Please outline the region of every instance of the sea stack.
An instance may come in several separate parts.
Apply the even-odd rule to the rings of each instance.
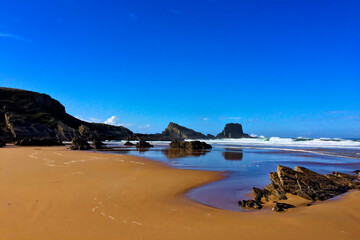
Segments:
[[[249,135],[243,132],[242,125],[238,123],[229,123],[227,124],[226,124],[223,131],[216,136],[216,138],[246,138],[250,137]]]

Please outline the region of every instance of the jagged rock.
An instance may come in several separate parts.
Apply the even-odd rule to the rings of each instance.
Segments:
[[[268,201],[268,198],[271,193],[266,189],[261,189],[254,187],[252,188],[252,192],[254,196],[254,200],[257,202],[261,202],[261,199],[264,198],[265,198],[266,201]]]
[[[2,147],[6,146],[6,142],[4,140],[0,138],[0,147]]]
[[[58,139],[70,141],[73,137],[77,137],[83,135],[89,140],[97,136],[101,140],[121,140],[134,134],[131,131],[123,127],[97,123],[89,123],[78,119],[66,113],[65,108],[61,103],[47,95],[29,91],[0,87],[0,137],[4,137],[6,141],[10,141],[18,139],[28,138],[35,139]]]
[[[203,134],[199,132],[197,132],[191,129],[184,127],[172,122],[170,122],[166,129],[162,133],[163,136],[167,136],[173,139],[181,140],[182,139],[206,139],[206,136]]]
[[[136,148],[149,148],[154,147],[154,146],[147,142],[143,140],[142,140],[137,143],[136,144]]]
[[[28,138],[25,138],[15,141],[15,145],[22,146],[52,146],[63,145],[62,142],[57,139],[38,139]]]
[[[250,137],[249,135],[244,133],[242,127],[242,125],[237,123],[230,123],[226,124],[223,131],[216,136],[216,138],[246,138]]]
[[[123,144],[126,146],[134,146],[136,144],[134,144],[129,141],[128,141]]]
[[[184,141],[174,140],[169,144],[170,148],[182,149],[191,150],[198,150],[211,149],[212,147],[212,146],[204,142],[196,141]]]
[[[245,208],[249,208],[258,209],[258,210],[262,208],[262,206],[261,202],[260,202],[253,200],[242,200],[244,201],[239,201],[238,204],[240,207]]]
[[[269,195],[272,195],[276,197],[280,200],[287,200],[286,195],[287,193],[299,196],[306,199],[314,201],[319,200],[325,200],[336,196],[346,192],[351,189],[360,189],[360,185],[358,177],[353,175],[337,172],[333,172],[332,174],[322,175],[303,167],[296,166],[294,170],[288,167],[278,165],[277,172],[270,172],[270,177],[271,183],[263,189],[253,188],[254,201],[260,204],[263,197],[267,200]],[[279,203],[276,211],[283,209],[285,205]]]
[[[85,139],[79,138],[73,138],[70,148],[70,149],[75,150],[88,150],[93,149],[90,145]]]
[[[104,143],[97,139],[94,139],[92,142],[91,146],[95,149],[108,149],[108,148]]]
[[[279,212],[286,212],[284,211],[290,208],[295,208],[295,206],[290,204],[284,203],[275,202],[275,206],[271,209],[274,211]]]

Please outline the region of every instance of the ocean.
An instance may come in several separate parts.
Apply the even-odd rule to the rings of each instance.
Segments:
[[[331,173],[333,171],[338,171],[346,173],[351,173],[355,170],[360,169],[360,139],[320,138],[286,138],[272,137],[268,138],[262,137],[260,138],[227,139],[205,140],[214,147],[208,151],[187,152],[168,148],[169,142],[163,141],[155,141],[151,142],[155,147],[145,150],[138,150],[133,147],[129,147],[123,146],[124,142],[115,141],[107,142],[107,145],[114,148],[113,153],[126,154],[148,158],[165,163],[175,168],[220,171],[226,177],[222,180],[205,185],[194,189],[185,194],[192,200],[214,207],[234,211],[248,211],[242,209],[237,206],[238,200],[248,199],[253,186],[261,188],[270,183],[269,176],[269,172],[275,172],[278,164],[290,167],[302,166],[323,174]]]

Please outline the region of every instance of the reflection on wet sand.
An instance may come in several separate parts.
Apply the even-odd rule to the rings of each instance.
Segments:
[[[191,156],[194,157],[199,157],[204,155],[208,153],[210,151],[195,151],[180,149],[165,149],[161,152],[168,158],[178,158]]]
[[[237,151],[235,152],[223,152],[222,154],[225,160],[234,161],[239,161],[243,159],[243,152],[241,151]]]

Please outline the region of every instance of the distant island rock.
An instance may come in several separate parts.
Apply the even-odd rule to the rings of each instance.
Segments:
[[[209,134],[205,135],[200,132],[197,132],[192,129],[188,128],[172,122],[170,122],[167,127],[162,133],[150,134],[145,134],[137,133],[130,139],[133,140],[138,140],[139,138],[144,140],[151,141],[170,141],[174,140],[195,139],[215,139],[214,135]]]
[[[249,138],[251,137],[247,134],[243,132],[243,129],[241,124],[237,123],[228,123],[227,125],[226,123],[224,130],[215,137],[218,138]]]
[[[162,133],[163,136],[169,136],[170,138],[177,139],[175,138],[182,139],[206,139],[206,136],[203,134],[199,132],[197,132],[191,129],[184,127],[172,122],[170,122],[166,129]]]
[[[121,126],[115,126],[98,123],[90,123],[76,118],[66,113],[65,108],[60,102],[52,98],[48,95],[30,91],[0,87],[0,136],[7,141],[21,141],[24,145],[34,143],[36,139],[39,145],[45,145],[50,142],[70,141],[75,137],[80,137],[90,141],[95,138],[102,140],[121,140],[133,135],[133,132],[126,128]]]

